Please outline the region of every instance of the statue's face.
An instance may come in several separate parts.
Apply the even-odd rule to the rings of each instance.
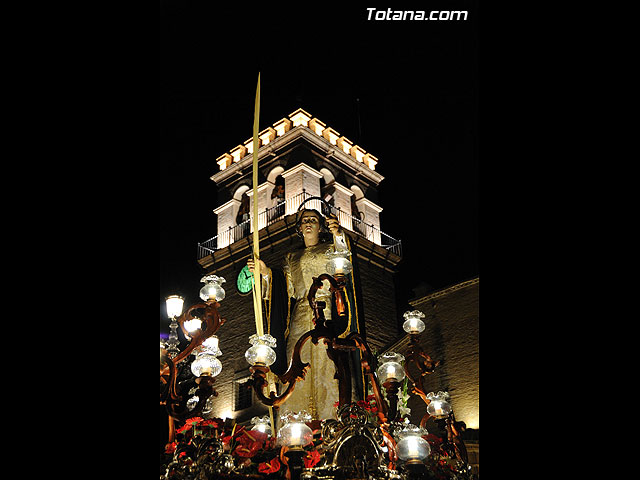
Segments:
[[[305,211],[302,215],[300,225],[301,232],[305,240],[317,240],[319,235],[320,225],[319,219],[315,213],[310,211]]]

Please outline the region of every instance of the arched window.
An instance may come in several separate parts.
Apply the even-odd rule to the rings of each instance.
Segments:
[[[329,169],[325,168],[321,168],[319,173],[322,173],[323,177],[321,180],[321,196],[327,203],[333,207],[335,204],[335,178],[333,174]],[[324,203],[321,206],[323,215],[327,216],[330,212],[331,213]]]
[[[353,222],[354,231],[366,236],[365,224],[364,223],[365,218],[364,212],[360,212],[357,205],[357,201],[364,197],[364,194],[361,188],[356,185],[351,185],[350,190],[355,193],[351,197],[351,205],[352,217],[354,217]]]
[[[234,238],[237,240],[248,235],[250,231],[250,200],[247,192],[251,189],[246,185],[242,185],[234,192],[233,199],[241,201],[236,215],[236,225],[234,234]]]
[[[274,180],[275,185],[271,192],[271,196],[272,206],[269,213],[269,223],[285,215],[285,202],[286,198],[285,193],[285,180],[281,175],[277,175]]]

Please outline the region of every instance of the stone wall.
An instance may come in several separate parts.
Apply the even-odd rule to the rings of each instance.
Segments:
[[[464,421],[469,429],[479,429],[479,278],[472,280],[427,295],[410,302],[414,308],[425,313],[425,330],[420,336],[422,349],[435,360],[441,360],[441,365],[431,374],[426,376],[425,386],[428,392],[449,391],[451,396],[451,402],[457,421]],[[417,396],[411,399],[409,404],[414,422],[419,422],[426,410],[424,402]],[[404,354],[402,347],[397,350]]]

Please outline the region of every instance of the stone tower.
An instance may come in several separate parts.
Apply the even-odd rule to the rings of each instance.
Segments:
[[[350,237],[360,276],[361,304],[365,322],[365,334],[370,347],[379,350],[397,339],[401,332],[396,304],[395,274],[402,256],[401,243],[381,231],[380,213],[384,210],[378,203],[378,186],[385,178],[375,170],[378,159],[306,111],[299,109],[259,133],[258,170],[258,194],[260,257],[268,265],[278,265],[284,254],[301,241],[295,233],[295,215],[303,200],[312,197],[323,197]],[[228,322],[218,331],[223,369],[216,382],[217,397],[212,415],[242,422],[267,411],[243,385],[250,375],[244,353],[249,346],[248,337],[256,332],[251,293],[244,293],[237,286],[238,275],[252,254],[252,222],[253,204],[252,177],[252,138],[216,158],[220,170],[210,178],[217,184],[221,204],[213,210],[217,216],[217,236],[198,244],[198,262],[208,272],[225,278],[226,297],[221,304],[220,313]],[[327,208],[322,202],[313,200],[304,205],[326,213]]]

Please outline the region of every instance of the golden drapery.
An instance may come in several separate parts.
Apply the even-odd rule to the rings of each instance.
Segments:
[[[292,252],[285,256],[283,267],[287,284],[287,296],[296,300],[285,335],[287,339],[287,359],[291,359],[293,349],[298,338],[313,327],[313,313],[307,299],[307,295],[312,284],[312,279],[326,272],[327,258],[325,254],[333,248],[331,243],[322,243]],[[305,410],[315,419],[335,418],[334,403],[339,400],[338,381],[334,378],[335,366],[326,353],[326,346],[322,340],[316,346],[309,340],[303,347],[301,353],[301,361],[310,363],[311,367],[304,381],[298,382],[291,396],[281,406],[281,412],[288,410],[294,411]],[[316,299],[326,303],[324,313],[326,320],[331,320],[331,295],[329,290],[330,284],[325,280],[322,289],[317,290]]]

